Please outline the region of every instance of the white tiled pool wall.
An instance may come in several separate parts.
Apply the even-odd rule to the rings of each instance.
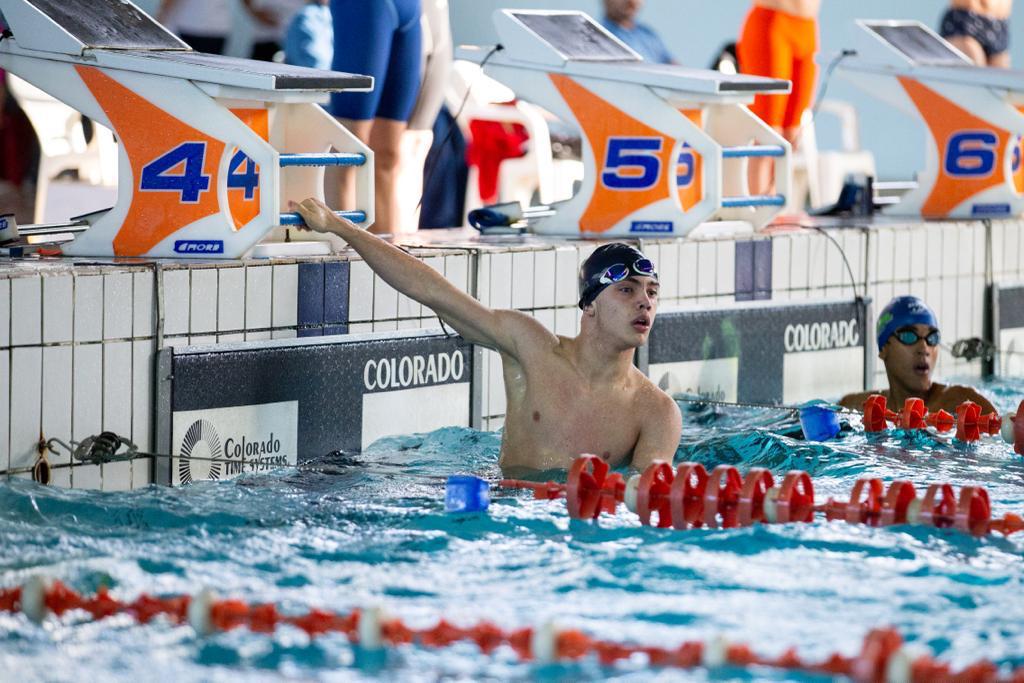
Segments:
[[[438,327],[437,317],[407,297],[400,295],[359,260],[342,255],[320,260],[196,264],[73,266],[68,262],[22,262],[0,269],[0,321],[0,363],[0,398],[0,475],[29,477],[40,434],[78,440],[106,429],[129,437],[143,450],[150,448],[156,347]],[[939,223],[827,230],[842,247],[853,271],[857,290],[884,304],[893,295],[907,292],[924,296],[939,314],[946,341],[982,334],[986,284],[1024,281],[1024,221]],[[642,247],[660,268],[663,306],[719,306],[749,299],[795,300],[853,297],[850,279],[838,248],[824,235],[810,230],[749,238],[698,241],[644,240]],[[577,332],[576,275],[580,263],[597,245],[588,242],[568,241],[525,245],[483,244],[466,249],[440,248],[411,250],[460,288],[477,296],[485,305],[525,310],[559,335]],[[71,466],[67,454],[50,455],[55,485],[117,490],[137,487],[150,482],[150,462]],[[484,429],[501,427],[505,409],[500,363],[495,352],[484,351],[482,413]],[[943,351],[939,374],[977,376],[980,364],[957,361]],[[885,382],[880,369],[875,384]]]

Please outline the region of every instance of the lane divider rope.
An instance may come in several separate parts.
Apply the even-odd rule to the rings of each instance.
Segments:
[[[580,630],[561,628],[554,623],[508,630],[486,621],[464,628],[442,619],[430,628],[416,629],[376,608],[342,614],[316,609],[300,615],[284,615],[272,604],[249,604],[237,599],[220,600],[208,589],[194,596],[183,595],[159,598],[143,594],[131,602],[122,602],[101,587],[94,596],[83,596],[59,581],[36,576],[20,587],[0,589],[0,612],[19,613],[40,624],[51,614],[57,617],[80,610],[97,621],[123,613],[146,625],[161,616],[174,624],[189,624],[200,637],[244,627],[255,633],[272,633],[283,624],[297,627],[312,637],[332,632],[344,635],[350,642],[369,651],[412,644],[427,648],[444,648],[458,642],[474,642],[485,655],[504,645],[513,649],[522,660],[545,664],[594,657],[604,666],[643,655],[652,667],[713,668],[725,666],[748,667],[756,666],[848,677],[861,683],[961,681],[972,682],[1006,681],[1024,683],[1024,666],[1006,674],[992,661],[982,659],[956,672],[950,665],[934,659],[926,649],[906,642],[894,628],[873,629],[864,638],[859,653],[851,658],[835,652],[821,661],[802,660],[793,647],[776,657],[759,656],[750,646],[719,637],[706,641],[687,641],[674,648],[620,643],[592,638]]]
[[[812,522],[820,512],[827,520],[874,526],[913,524],[956,529],[979,537],[994,532],[1008,535],[1024,529],[1024,518],[1011,512],[993,520],[988,492],[981,486],[962,486],[958,496],[949,483],[929,485],[920,499],[914,484],[905,480],[892,481],[887,488],[879,478],[858,478],[847,500],[830,498],[822,504],[815,504],[813,480],[804,470],[789,470],[777,484],[774,475],[765,468],[752,468],[744,476],[732,465],[719,465],[709,473],[700,463],[684,462],[674,469],[668,462],[656,461],[627,480],[596,455],[582,455],[571,464],[566,483],[503,479],[498,483],[502,488],[531,490],[535,499],[565,499],[570,518],[596,520],[603,513],[614,514],[621,502],[647,526],[678,529],[747,527],[757,523],[777,523]]]

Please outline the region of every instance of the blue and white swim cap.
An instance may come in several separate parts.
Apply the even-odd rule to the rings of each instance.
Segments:
[[[904,327],[919,324],[927,325],[935,329],[939,328],[937,318],[934,312],[924,301],[917,297],[909,295],[893,298],[881,312],[878,319],[876,328],[878,349],[882,349],[890,337],[898,330]]]

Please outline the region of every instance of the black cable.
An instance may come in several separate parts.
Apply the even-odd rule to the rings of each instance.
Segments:
[[[99,435],[87,437],[80,442],[72,441],[66,443],[57,438],[50,438],[46,443],[46,448],[50,453],[59,454],[55,446],[59,445],[70,452],[74,460],[94,464],[105,464],[149,458],[176,459],[189,461],[215,463],[237,463],[243,466],[249,462],[243,457],[238,460],[192,456],[176,455],[139,451],[131,441],[112,432],[104,432]],[[290,467],[299,471],[333,475],[337,470],[317,467],[298,463]],[[129,449],[121,453],[116,453],[122,444]],[[345,454],[340,451],[335,451],[328,455]]]
[[[818,95],[812,108],[812,121],[816,118],[819,109],[822,102],[825,98],[835,68],[846,58],[857,54],[857,50],[848,49],[844,49],[832,59],[826,69],[825,75],[822,81],[822,87],[821,91]]]
[[[427,160],[423,183],[423,190],[417,206],[418,211],[422,206],[424,193],[429,184],[437,165],[437,160],[445,146],[450,142],[458,125],[458,121],[468,101],[476,80],[468,85],[458,109],[452,117],[452,121],[442,142],[435,148],[432,161],[429,155]],[[476,78],[481,77],[484,68],[490,59],[498,52],[504,50],[504,46],[500,42],[491,48],[480,64],[480,71]]]
[[[850,49],[844,49],[834,57],[826,68],[825,74],[822,80],[822,86],[820,92],[817,93],[815,100],[811,108],[811,117],[810,122],[816,120],[818,112],[828,90],[834,70],[845,58],[856,55],[858,51]],[[798,140],[807,122],[805,121],[800,124],[797,130],[794,140]]]
[[[812,224],[811,228],[819,232],[831,242],[839,251],[843,260],[851,280],[851,286],[853,290],[855,300],[861,301],[862,297],[857,292],[856,278],[842,246],[826,231],[822,227]]]
[[[782,404],[734,401],[713,400],[698,397],[678,396],[673,396],[674,401],[703,405],[734,408],[766,409],[790,412],[796,414],[800,412],[801,407]],[[844,413],[859,414],[859,411],[852,410],[844,407],[838,407],[835,412]]]

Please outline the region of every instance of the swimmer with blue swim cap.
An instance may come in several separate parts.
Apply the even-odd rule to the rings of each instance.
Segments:
[[[428,307],[470,342],[495,350],[501,357],[506,403],[500,462],[505,476],[517,476],[524,471],[566,469],[582,453],[596,454],[613,466],[628,464],[641,471],[656,459],[672,461],[680,441],[682,416],[675,402],[636,368],[633,361],[636,350],[646,343],[657,312],[659,282],[654,264],[636,248],[619,242],[598,247],[583,263],[578,274],[580,331],[574,338],[555,334],[531,316],[520,311],[492,309],[462,291],[422,261],[336,215],[317,199],[307,199],[296,206],[310,229],[334,234],[345,240],[381,278],[397,290]]]
[[[968,400],[978,403],[984,412],[994,412],[991,402],[971,387],[959,385],[945,385],[931,380],[936,365],[941,337],[938,321],[934,311],[920,298],[910,295],[893,298],[880,313],[876,327],[879,356],[885,366],[890,389],[880,392],[862,392],[845,396],[839,403],[845,407],[860,410],[869,395],[879,393],[886,396],[887,404],[895,410],[902,406],[907,398],[914,397],[923,399],[930,413],[942,409],[954,413],[958,405]]]

